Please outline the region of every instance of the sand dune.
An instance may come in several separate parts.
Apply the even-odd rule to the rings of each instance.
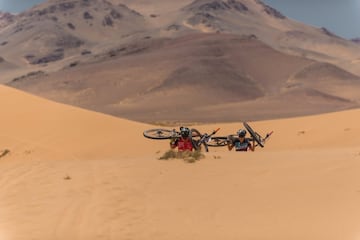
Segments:
[[[125,156],[134,153],[139,153],[136,145],[140,144],[146,141],[138,136],[142,136],[141,132],[150,126],[143,124],[137,123],[112,117],[74,108],[60,104],[45,101],[37,97],[31,96],[27,94],[1,86],[0,88],[2,100],[0,106],[2,110],[1,117],[1,143],[10,149],[19,145],[29,148],[22,150],[32,152],[32,148],[40,148],[47,151],[57,153],[56,155],[79,158],[84,159],[111,156]],[[123,150],[123,145],[128,145],[126,153]],[[133,129],[138,129],[139,133],[134,134]],[[9,140],[14,143],[9,145],[7,143]],[[142,150],[145,155],[146,148]]]
[[[205,159],[192,164],[177,160],[159,161],[158,157],[168,149],[168,142],[145,139],[142,135],[143,130],[154,126],[137,123],[51,102],[5,87],[0,87],[1,124],[0,150],[9,149],[10,153],[0,158],[0,215],[0,240],[42,239],[224,239],[350,239],[359,239],[359,186],[360,149],[358,143],[360,139],[359,110],[355,110],[307,117],[257,122],[250,123],[260,134],[274,129],[273,137],[264,148],[251,153],[228,152],[225,148],[211,148]],[[219,135],[233,133],[241,126],[241,122],[193,126],[202,131],[209,131],[216,127],[221,127]]]
[[[154,4],[144,0],[95,1],[49,1],[15,17],[16,23],[1,21],[0,59],[1,83],[15,80],[24,89],[64,102],[101,111],[106,107],[109,113],[149,122],[166,119],[159,109],[166,109],[168,115],[179,121],[211,121],[216,123],[190,126],[207,133],[220,126],[219,136],[234,133],[243,126],[241,121],[252,119],[279,118],[275,120],[249,122],[260,133],[275,132],[266,146],[250,153],[229,152],[226,148],[210,148],[204,159],[191,164],[179,159],[159,161],[159,157],[169,149],[168,140],[158,141],[143,138],[144,129],[159,127],[114,117],[49,101],[0,85],[0,190],[0,240],[101,239],[216,240],[220,239],[317,240],[360,240],[360,179],[359,175],[360,163],[360,110],[351,110],[327,114],[293,118],[285,117],[358,107],[359,78],[349,72],[359,74],[358,59],[359,47],[354,43],[334,36],[325,29],[313,28],[290,20],[258,1],[203,1],[158,1]],[[178,105],[177,98],[186,99],[188,104],[199,103],[190,108]],[[241,94],[237,93],[245,85],[249,87]],[[186,82],[185,88],[179,88],[182,82]]]

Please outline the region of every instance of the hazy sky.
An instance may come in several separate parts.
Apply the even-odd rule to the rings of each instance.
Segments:
[[[336,34],[345,38],[353,38],[360,37],[360,0],[264,0],[262,1],[275,8],[290,18],[297,20],[304,23],[318,27],[324,27]]]
[[[29,8],[36,4],[43,2],[45,1],[43,0],[0,0],[0,10],[2,11],[6,11],[15,13],[20,12]]]
[[[360,0],[262,0],[267,4],[277,9],[285,15],[293,19],[318,27],[325,27],[336,34],[345,38],[351,38],[360,37]],[[5,11],[14,12],[12,13],[20,12],[34,5],[44,1],[45,0],[0,0],[0,10]],[[178,0],[168,0],[171,1],[180,1]]]

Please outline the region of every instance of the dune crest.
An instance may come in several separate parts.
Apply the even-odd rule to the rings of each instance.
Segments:
[[[129,156],[135,153],[139,153],[138,149],[141,145],[141,151],[145,154],[153,151],[144,144],[145,140],[141,138],[143,130],[150,126],[142,124],[97,113],[52,102],[3,86],[0,86],[0,92],[1,98],[0,109],[2,109],[1,145],[13,152],[28,152],[38,148],[57,156],[74,157],[77,159],[85,159],[102,158],[118,156]],[[136,128],[140,132],[132,132]]]

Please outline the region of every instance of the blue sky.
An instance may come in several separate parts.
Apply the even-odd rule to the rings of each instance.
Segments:
[[[336,34],[345,38],[353,38],[360,37],[360,0],[262,0],[267,4],[275,8],[288,17],[304,23],[318,27],[324,27]]]
[[[16,13],[20,12],[29,8],[39,3],[44,2],[44,0],[0,0],[0,11],[6,11]]]
[[[318,27],[325,27],[334,33],[347,39],[360,37],[360,0],[262,0],[267,4],[277,9],[285,15],[291,18],[304,23]],[[12,13],[20,12],[34,5],[44,1],[45,0],[0,0],[0,10],[5,11],[14,12]],[[168,0],[171,1],[179,1],[177,0]]]

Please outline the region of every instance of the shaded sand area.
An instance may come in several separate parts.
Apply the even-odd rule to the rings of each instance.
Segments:
[[[354,110],[300,118],[255,122],[250,124],[261,133],[274,129],[273,137],[264,148],[252,153],[229,152],[224,148],[211,148],[205,159],[192,164],[179,160],[157,160],[168,148],[168,142],[145,139],[142,135],[143,130],[155,127],[51,102],[10,88],[0,86],[1,101],[0,150],[11,151],[0,158],[0,240],[55,239],[180,239],[215,239],[302,239],[346,239],[353,240],[360,239],[360,125],[360,110]],[[241,125],[240,121],[236,123],[195,126],[204,133],[220,126],[219,136],[234,133]]]

